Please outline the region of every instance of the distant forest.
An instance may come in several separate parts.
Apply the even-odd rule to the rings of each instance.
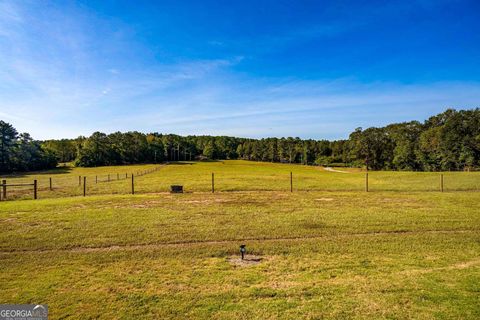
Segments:
[[[18,134],[14,127],[6,122],[0,121],[0,172],[27,171],[53,168],[60,162],[73,162],[77,166],[85,167],[142,163],[156,163],[168,161],[230,159],[242,159],[258,161],[292,163],[311,165],[365,167],[374,170],[408,170],[423,171],[474,170],[480,168],[480,108],[470,110],[459,110],[449,109],[423,122],[414,121],[394,124],[379,128],[373,127],[366,129],[358,128],[350,134],[348,139],[334,141],[293,138],[275,138],[253,139],[219,136],[183,136],[168,134],[131,132],[106,134],[97,131],[89,137],[81,137],[70,139],[35,141],[26,133]]]

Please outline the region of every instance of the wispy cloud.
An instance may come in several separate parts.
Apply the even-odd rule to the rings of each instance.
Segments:
[[[199,99],[193,96],[186,96],[179,105],[169,99],[152,103],[156,108],[148,108],[149,103],[145,104],[146,109],[144,113],[135,115],[131,120],[136,123],[143,123],[150,128],[161,128],[161,131],[169,131],[193,134],[204,133],[213,134],[226,133],[236,135],[250,135],[254,137],[270,135],[281,136],[285,135],[309,137],[342,138],[357,126],[379,126],[396,121],[421,120],[448,107],[474,107],[479,98],[480,83],[439,83],[427,85],[407,85],[380,83],[366,85],[353,82],[322,82],[294,81],[277,86],[256,83],[247,90],[242,90],[243,83],[231,84]]]
[[[320,138],[343,138],[357,126],[373,126],[401,120],[422,119],[447,107],[476,107],[480,98],[480,82],[440,82],[410,85],[384,82],[362,83],[354,79],[333,79],[307,80],[295,78],[258,78],[236,71],[236,67],[244,61],[242,54],[213,59],[184,59],[167,63],[151,58],[151,52],[136,40],[130,27],[119,22],[105,21],[84,9],[73,6],[60,10],[51,4],[0,2],[0,118],[12,122],[20,131],[27,131],[37,138],[74,137],[80,135],[88,135],[97,130],[109,132],[131,130],[169,132],[184,134],[222,134],[257,137],[266,136],[296,136]],[[305,37],[334,35],[355,27],[330,25],[279,36],[279,42]],[[131,58],[139,55],[146,57],[140,61]]]

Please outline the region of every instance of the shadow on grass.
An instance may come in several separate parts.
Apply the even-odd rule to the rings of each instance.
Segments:
[[[196,164],[196,162],[190,161],[170,161],[165,164],[170,165],[192,165]]]
[[[225,160],[199,160],[193,161],[171,161],[167,162],[167,164],[184,165],[191,165],[201,163],[220,163],[224,164]]]
[[[63,174],[71,172],[73,168],[71,167],[56,167],[58,168],[42,171],[34,171],[20,172],[4,173],[0,173],[1,176],[6,178],[11,177],[18,178],[25,177],[31,175],[50,175]]]

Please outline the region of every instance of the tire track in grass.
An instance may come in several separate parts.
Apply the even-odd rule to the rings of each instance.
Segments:
[[[403,230],[381,231],[374,232],[352,233],[334,234],[317,236],[297,237],[266,237],[218,240],[198,240],[176,241],[168,241],[160,243],[130,244],[125,244],[91,247],[73,247],[40,249],[23,249],[1,250],[0,254],[31,253],[66,252],[104,252],[120,250],[131,250],[152,249],[166,247],[202,245],[203,244],[210,245],[235,243],[251,241],[252,242],[277,242],[286,241],[319,240],[328,238],[345,237],[379,236],[386,235],[405,235],[428,234],[451,234],[474,233],[480,233],[480,230],[469,229],[465,230],[460,229],[458,230],[425,230],[415,231]]]
[[[433,267],[421,269],[417,269],[405,270],[398,272],[399,274],[406,275],[416,275],[425,274],[438,271],[444,271],[461,270],[466,269],[480,265],[480,258],[475,258],[475,259],[458,263],[452,264],[447,266],[439,267]]]

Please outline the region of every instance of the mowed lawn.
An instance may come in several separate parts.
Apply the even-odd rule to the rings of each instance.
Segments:
[[[364,192],[364,172],[338,173],[310,167],[234,161],[210,163],[169,165],[137,178],[139,194],[99,194],[86,197],[42,197],[38,200],[0,202],[0,303],[48,303],[50,319],[343,319],[347,318],[370,319],[479,319],[480,313],[480,193],[472,191],[436,192],[381,190],[375,175],[389,177],[392,183],[404,180],[393,178],[396,174],[423,187],[425,176],[438,183],[436,174],[374,172],[370,193]],[[448,173],[446,177],[455,178],[469,188],[474,185],[475,173]],[[188,194],[170,194],[165,192],[172,183],[184,184]],[[239,258],[239,244],[247,245],[247,261],[242,263]],[[224,192],[210,193],[211,171],[215,171],[216,189]],[[327,191],[306,191],[313,185],[324,186]],[[73,169],[68,173],[74,177],[76,170],[109,170],[105,168]],[[290,170],[294,175],[294,192],[290,193]],[[104,183],[116,187],[127,181]],[[334,189],[343,184],[351,186],[343,190]],[[250,187],[247,192],[229,192],[241,190]]]
[[[38,198],[45,198],[83,196],[83,178],[86,177],[86,195],[131,194],[131,175],[134,174],[135,193],[157,193],[168,192],[172,184],[182,184],[187,192],[209,192],[212,188],[212,174],[213,172],[216,192],[246,191],[290,191],[290,172],[293,176],[293,191],[364,191],[366,186],[366,172],[359,169],[334,169],[339,172],[332,172],[320,167],[235,160],[228,161],[198,162],[187,162],[173,163],[166,165],[156,164],[85,168],[63,167],[55,170],[0,177],[7,180],[7,184],[32,183],[35,178],[39,185]],[[437,192],[441,190],[441,176],[443,175],[444,191],[480,191],[480,172],[398,172],[381,171],[377,172],[368,172],[369,191],[382,191]],[[31,199],[33,195],[32,186],[8,187],[6,199]],[[50,178],[52,182],[52,190],[50,190]]]

